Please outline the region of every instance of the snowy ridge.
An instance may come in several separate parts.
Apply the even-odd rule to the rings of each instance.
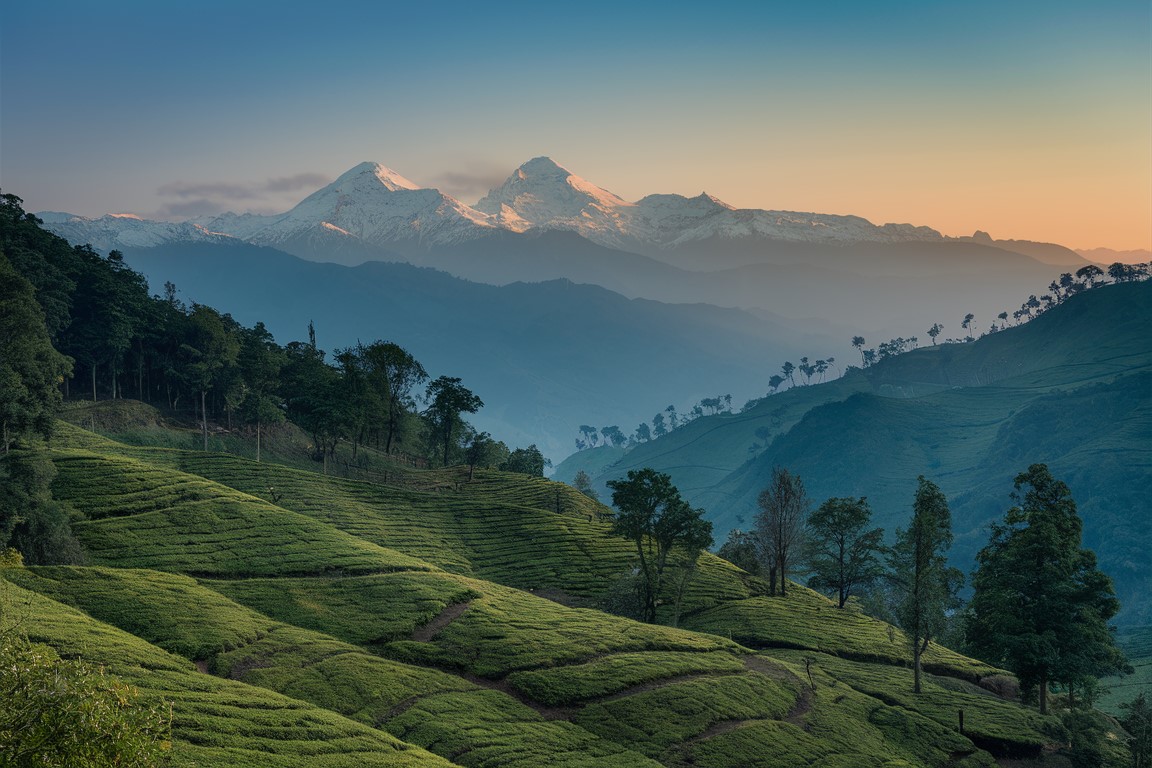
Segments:
[[[275,246],[325,235],[353,238],[369,245],[383,248],[414,241],[423,245],[444,245],[473,239],[479,231],[496,226],[489,217],[434,189],[424,189],[385,166],[375,163],[361,163],[340,176],[335,181],[310,195],[288,212],[272,217],[239,217],[229,213],[205,223],[209,226],[257,244]]]
[[[728,240],[769,240],[822,243],[938,241],[945,239],[932,228],[900,224],[877,226],[861,217],[735,208],[705,193],[690,198],[675,194],[652,194],[632,203],[576,175],[544,156],[524,163],[472,207],[435,189],[423,188],[386,166],[371,162],[358,164],[284,213],[270,216],[228,213],[178,223],[150,221],[122,214],[88,218],[53,212],[40,214],[48,228],[74,242],[88,242],[100,250],[149,247],[172,242],[236,240],[276,247],[309,258],[324,258],[330,250],[371,254],[393,249],[405,252],[468,242],[496,230],[523,232],[532,229],[573,231],[600,245],[618,249],[646,251],[668,249],[717,238]]]
[[[121,214],[111,214],[93,218],[58,212],[46,212],[38,215],[43,221],[45,228],[75,244],[86,243],[103,252],[120,249],[153,247],[175,242],[234,242],[235,238],[193,222],[176,223],[143,219],[133,215]]]

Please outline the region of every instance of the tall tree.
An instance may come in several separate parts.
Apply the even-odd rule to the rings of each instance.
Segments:
[[[1037,690],[1040,711],[1046,713],[1048,686],[1056,681],[1075,688],[1090,679],[1124,670],[1127,664],[1117,648],[1108,621],[1120,609],[1110,578],[1097,569],[1094,552],[1081,548],[1082,522],[1068,486],[1052,476],[1045,464],[1034,464],[1015,478],[1013,500],[1003,522],[992,526],[989,544],[979,552],[973,580],[974,593],[967,611],[966,634],[970,650],[982,658],[1008,668],[1018,676],[1025,691]]]
[[[599,495],[594,488],[591,478],[585,470],[579,470],[576,475],[573,482],[573,486],[576,490],[595,501],[599,501]]]
[[[240,344],[229,317],[222,316],[217,310],[205,305],[195,305],[189,319],[189,336],[181,347],[185,361],[183,368],[185,378],[195,392],[199,392],[203,448],[207,452],[207,393],[218,385],[220,374],[227,368],[236,364],[240,349]]]
[[[863,357],[863,347],[866,342],[865,337],[856,335],[852,339],[852,346],[860,351],[862,359],[862,366],[866,366],[866,362]]]
[[[933,346],[936,346],[936,339],[943,330],[943,326],[938,323],[934,323],[928,330],[927,333],[932,340]]]
[[[391,453],[395,440],[400,439],[404,416],[415,409],[415,400],[412,393],[415,387],[428,380],[428,375],[423,366],[404,348],[394,343],[376,341],[364,350],[365,361],[371,376],[382,379],[387,406],[385,452]]]
[[[802,544],[805,523],[808,516],[810,504],[800,477],[792,474],[786,469],[777,467],[773,469],[769,485],[759,496],[755,532],[756,538],[765,558],[770,578],[771,591],[774,596],[778,577],[781,597],[786,596],[788,572]]]
[[[665,575],[674,548],[679,547],[698,556],[699,551],[711,545],[712,522],[703,519],[703,510],[693,508],[683,500],[668,475],[649,468],[628,471],[626,479],[609,481],[607,485],[612,491],[612,502],[618,511],[613,524],[612,533],[631,540],[635,545],[639,561],[641,581],[642,619],[649,623],[655,623]]]
[[[811,575],[808,584],[811,588],[836,593],[839,608],[843,608],[853,590],[867,587],[883,575],[883,568],[880,555],[883,546],[883,530],[879,528],[868,528],[871,518],[871,509],[866,498],[829,498],[808,519],[808,533],[805,551]]]
[[[450,452],[454,444],[453,439],[462,424],[461,413],[476,413],[483,405],[481,399],[461,384],[461,378],[441,376],[428,385],[426,395],[429,406],[426,413],[434,440],[442,446],[442,465],[447,466],[449,462]]]
[[[256,451],[256,462],[261,461],[262,435],[264,425],[284,422],[284,412],[281,399],[275,394],[286,359],[284,354],[262,322],[258,322],[254,328],[241,330],[238,362],[245,385],[244,399],[241,404],[241,416],[250,424],[255,424],[257,440]]]
[[[947,565],[947,551],[952,544],[951,516],[946,497],[935,484],[920,475],[913,505],[913,516],[908,529],[896,531],[896,543],[889,552],[890,576],[898,594],[896,613],[898,622],[911,643],[914,667],[914,692],[920,694],[922,672],[921,657],[932,639],[939,637],[946,627],[948,614],[959,606],[957,593],[963,582],[963,573]]]
[[[58,353],[51,344],[43,313],[35,298],[32,285],[16,273],[4,254],[0,252],[0,450],[6,453],[17,438],[27,434],[49,435],[61,397],[58,386],[71,371],[71,361]]]

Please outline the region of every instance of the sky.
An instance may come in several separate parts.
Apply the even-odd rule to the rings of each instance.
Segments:
[[[236,0],[169,3],[104,0],[39,1],[6,6],[0,25],[0,188],[24,199],[26,210],[86,214],[125,213],[172,219],[224,211],[280,212],[361,161],[379,161],[412,180],[472,203],[526,160],[545,154],[578,175],[631,201],[652,193],[711,194],[734,206],[858,215],[877,223],[913,223],[960,236],[983,230],[998,238],[1052,241],[1076,248],[1152,249],[1152,5],[1147,0],[910,2],[600,2],[329,2],[309,4]]]

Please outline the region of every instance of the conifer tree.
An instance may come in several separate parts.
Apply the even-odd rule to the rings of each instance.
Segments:
[[[889,554],[892,580],[899,596],[896,611],[897,621],[908,637],[913,652],[914,674],[914,693],[920,693],[922,672],[921,657],[932,639],[939,637],[946,627],[948,614],[960,605],[956,595],[963,581],[963,575],[959,570],[948,566],[946,554],[952,543],[951,516],[946,497],[935,484],[920,475],[913,507],[913,517],[908,529],[896,531],[896,542]]]
[[[1111,579],[1096,568],[1095,553],[1081,548],[1082,522],[1068,486],[1052,476],[1045,464],[1034,464],[1015,478],[1014,506],[1008,510],[1003,523],[993,525],[989,544],[979,552],[973,579],[974,592],[966,615],[966,636],[970,651],[991,663],[1005,666],[1019,677],[1024,691],[1036,691],[1041,713],[1046,713],[1049,685],[1060,682],[1072,690],[1090,679],[1125,670],[1127,666],[1107,623],[1119,610]]]

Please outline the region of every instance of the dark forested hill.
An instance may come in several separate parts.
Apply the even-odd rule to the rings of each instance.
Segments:
[[[674,305],[646,300],[630,300],[602,288],[559,280],[498,286],[471,283],[431,269],[396,263],[370,262],[354,268],[305,261],[270,249],[251,246],[174,246],[126,252],[128,262],[147,276],[154,292],[168,280],[175,283],[184,299],[221,306],[246,325],[262,320],[282,343],[303,337],[310,319],[322,347],[333,349],[379,338],[394,341],[412,352],[433,373],[446,370],[458,375],[487,404],[474,422],[509,442],[535,443],[552,455],[568,453],[580,423],[631,425],[640,415],[671,402],[682,403],[728,391],[739,401],[764,392],[770,372],[787,356],[831,347],[832,340],[800,331],[795,325],[707,305]]]
[[[1152,282],[1106,286],[1078,294],[1029,323],[993,334],[974,342],[914,350],[827,384],[796,388],[768,398],[743,414],[703,418],[658,440],[637,447],[599,478],[600,482],[644,465],[670,473],[688,498],[707,509],[722,537],[729,528],[751,528],[758,496],[775,465],[800,473],[815,504],[832,496],[868,496],[880,523],[889,531],[906,524],[918,474],[937,482],[950,499],[957,538],[953,551],[954,562],[967,570],[977,549],[987,541],[986,525],[1008,509],[1013,477],[1033,463],[1045,463],[1070,486],[1085,522],[1085,545],[1097,551],[1103,569],[1115,578],[1127,622],[1148,622],[1152,612],[1148,552],[1152,550],[1152,504],[1147,493],[1152,476]]]

